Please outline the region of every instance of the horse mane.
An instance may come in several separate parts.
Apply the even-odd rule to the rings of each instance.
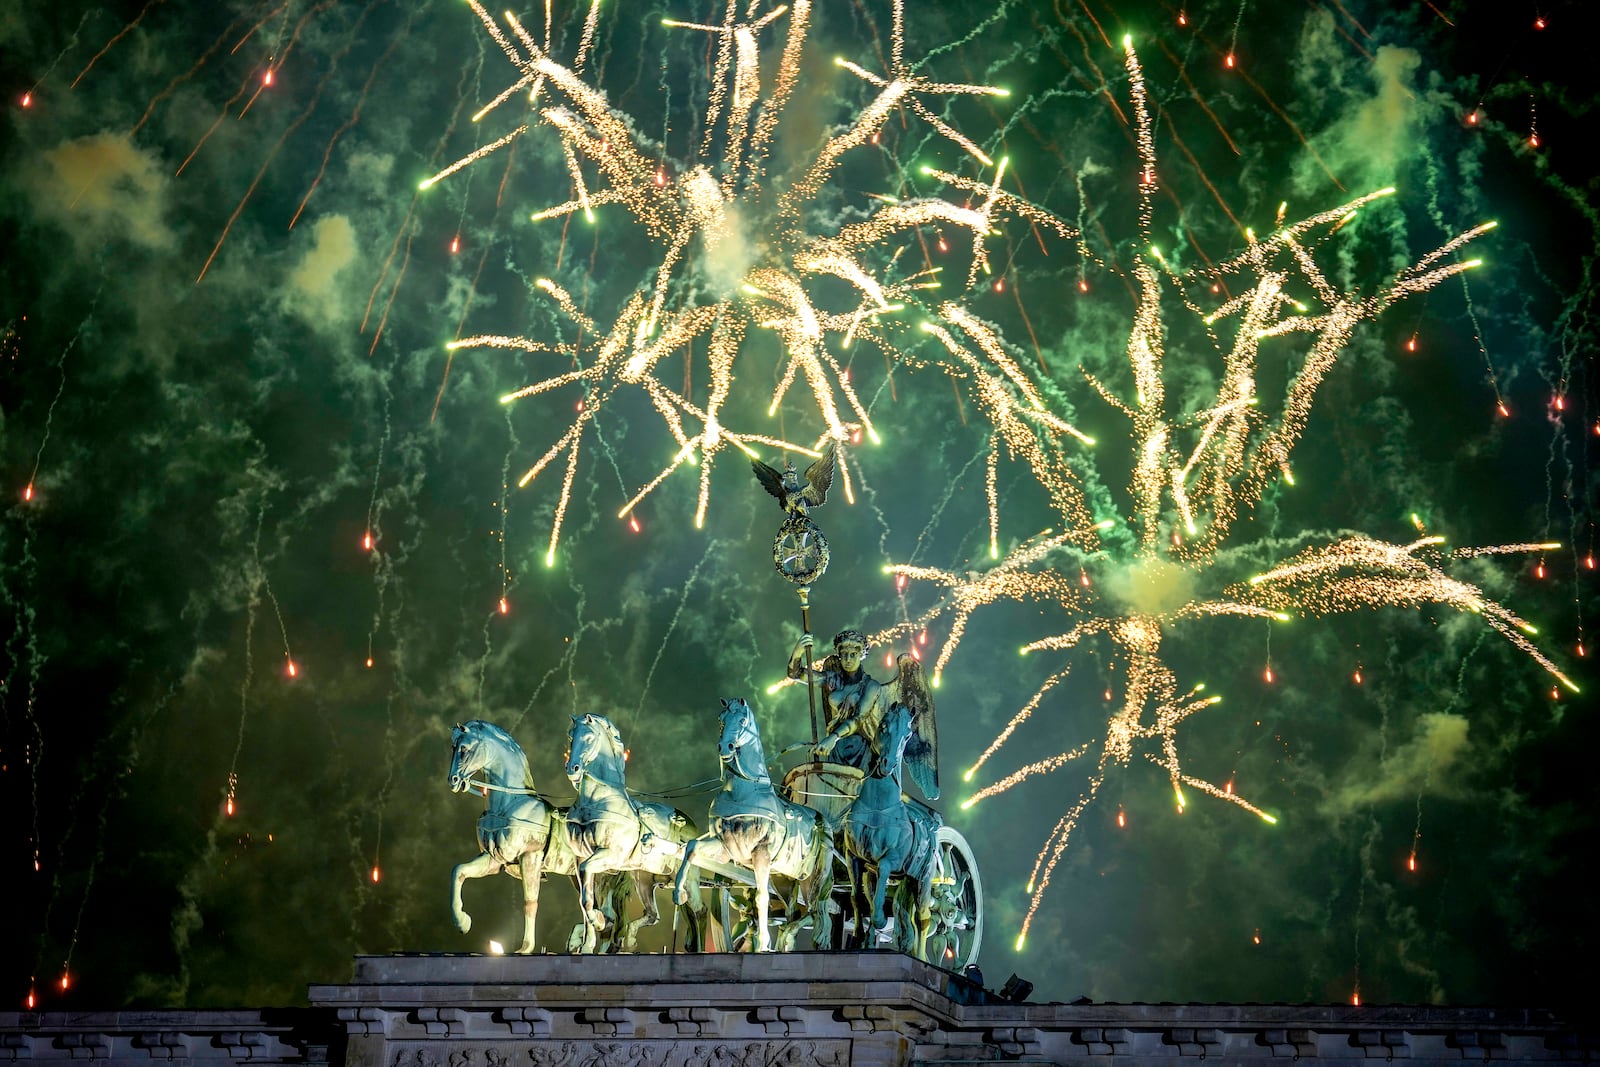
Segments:
[[[575,718],[575,725],[580,722],[589,722],[591,728],[601,735],[611,747],[611,756],[614,760],[618,779],[615,785],[623,786],[626,774],[626,748],[618,729],[608,717],[597,713],[587,712]]]
[[[531,791],[535,790],[534,778],[525,752],[517,741],[505,730],[496,724],[486,720],[474,719],[464,725],[469,730],[476,729],[487,735],[497,743],[514,753],[520,765],[522,780],[522,787]]]

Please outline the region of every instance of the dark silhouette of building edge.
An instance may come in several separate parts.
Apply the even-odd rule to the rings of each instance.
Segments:
[[[1013,976],[1000,991],[893,952],[497,957],[426,954],[357,957],[352,982],[310,986],[307,1007],[213,1010],[0,1012],[0,1062],[64,1064],[81,1060],[94,1067],[220,1067],[223,1063],[356,1067],[770,1067],[1030,1063],[1135,1065],[1294,1061],[1311,1064],[1379,1060],[1542,1062],[1600,1060],[1600,1032],[1589,1022],[1574,1026],[1541,1009],[1387,1005],[1031,1003],[1029,982]]]

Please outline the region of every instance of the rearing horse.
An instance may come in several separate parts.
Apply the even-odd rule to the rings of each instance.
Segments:
[[[633,871],[645,916],[635,925],[651,925],[658,920],[654,889],[677,871],[684,843],[696,837],[696,828],[683,812],[666,804],[638,800],[629,794],[625,780],[626,754],[619,731],[606,717],[591,713],[573,717],[569,738],[566,774],[579,797],[567,812],[566,834],[572,853],[576,856],[580,906],[585,924],[583,951],[592,951],[599,932],[605,929],[609,920],[596,905],[595,878],[616,871]]]
[[[912,712],[906,705],[892,704],[872,742],[870,759],[858,795],[848,809],[844,829],[844,851],[851,863],[856,936],[869,948],[887,924],[884,912],[887,883],[894,874],[910,880],[914,888],[914,915],[899,916],[899,921],[912,923],[914,956],[925,961],[934,877],[938,869],[937,816],[906,804],[902,794],[901,771],[905,749],[914,732]],[[875,874],[868,915],[864,876],[868,868]]]
[[[449,784],[453,793],[482,789],[487,803],[476,824],[480,856],[453,868],[451,910],[459,930],[469,932],[472,920],[462,904],[463,882],[505,871],[522,880],[524,931],[519,953],[533,953],[541,880],[544,872],[576,877],[576,860],[569,847],[562,822],[565,812],[542,799],[536,792],[525,752],[505,730],[485,720],[473,720],[454,726]]]
[[[757,952],[771,951],[768,927],[770,889],[776,876],[788,919],[781,937],[784,949],[790,948],[804,918],[814,914],[814,947],[827,949],[832,929],[824,909],[833,885],[833,854],[828,824],[820,811],[779,796],[772,786],[754,713],[743,699],[721,701],[719,755],[724,773],[724,786],[710,804],[710,831],[688,842],[675,882],[675,899],[681,902],[688,898],[685,884],[691,864],[731,863],[754,872],[757,913]]]

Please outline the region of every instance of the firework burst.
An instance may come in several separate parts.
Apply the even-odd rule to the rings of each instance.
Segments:
[[[685,463],[700,467],[696,525],[704,521],[716,456],[730,445],[748,452],[755,443],[815,456],[823,441],[837,443],[844,494],[854,495],[848,445],[881,439],[842,355],[859,343],[882,351],[890,367],[926,365],[914,352],[934,332],[951,352],[946,369],[968,382],[1008,448],[1033,462],[1069,524],[1082,526],[1086,511],[1064,468],[1052,469],[1034,441],[1039,426],[1049,434],[1077,432],[1049,410],[987,326],[954,302],[921,299],[941,286],[941,267],[904,267],[908,250],[926,246],[924,231],[963,233],[970,248],[965,287],[991,270],[986,243],[1006,216],[1021,216],[1069,238],[1076,232],[1043,210],[1001,189],[1005,168],[929,108],[928,100],[1007,94],[997,87],[929,80],[904,59],[903,5],[894,4],[889,71],[881,76],[842,58],[835,64],[872,87],[874,97],[792,173],[774,176],[774,140],[796,95],[812,7],[804,2],[742,17],[732,3],[720,25],[665,21],[670,32],[710,34],[715,43],[716,62],[703,116],[704,137],[692,158],[667,168],[665,147],[640,137],[635,123],[581,77],[581,63],[562,65],[519,22],[508,14],[504,30],[476,2],[471,5],[520,75],[479,117],[527,92],[534,118],[438,172],[425,188],[539,128],[559,139],[571,184],[572,198],[533,213],[535,222],[581,215],[593,223],[597,206],[617,205],[642,227],[657,249],[649,278],[605,324],[593,321],[552,281],[539,282],[574,329],[575,341],[476,336],[452,343],[452,349],[498,346],[552,354],[572,367],[505,396],[505,403],[570,386],[582,390],[581,414],[521,477],[525,486],[563,455],[566,469],[547,556],[553,560],[586,432],[619,391],[644,394],[677,445],[669,461],[619,509],[623,517]],[[831,185],[848,154],[872,146],[891,115],[914,115],[985,173],[977,178],[928,169],[926,175],[964,200],[882,193],[830,214]],[[773,417],[793,386],[802,381],[824,429],[806,444],[731,421],[739,369],[764,350],[761,334],[771,335],[780,354],[772,373],[746,373],[745,380],[776,380],[763,407]],[[662,375],[664,361],[678,354],[691,361],[701,344],[705,353],[703,394],[672,387]],[[763,84],[759,58],[763,40],[781,26],[786,34],[771,85]],[[969,354],[956,333],[978,350]]]

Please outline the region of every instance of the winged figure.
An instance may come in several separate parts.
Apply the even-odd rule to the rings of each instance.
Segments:
[[[912,715],[912,734],[904,753],[904,763],[922,793],[931,801],[939,796],[938,773],[938,742],[934,701],[922,664],[910,654],[902,653],[897,657],[898,677],[890,684],[893,689],[892,702],[906,706]]]
[[[764,488],[777,499],[780,506],[785,512],[794,515],[806,516],[809,508],[822,505],[831,486],[836,464],[835,444],[831,441],[823,454],[805,469],[803,482],[792,461],[786,462],[784,470],[780,471],[758,459],[752,458],[753,471]]]

